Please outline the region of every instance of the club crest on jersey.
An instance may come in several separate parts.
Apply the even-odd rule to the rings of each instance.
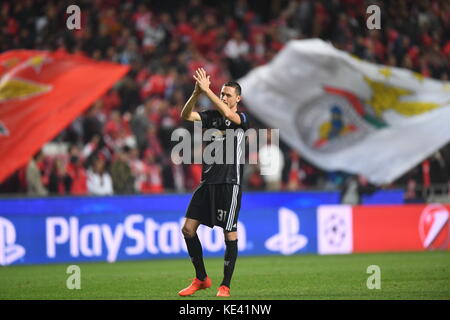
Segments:
[[[231,121],[227,119],[226,121],[225,119],[225,124],[228,128],[229,125],[230,127]]]

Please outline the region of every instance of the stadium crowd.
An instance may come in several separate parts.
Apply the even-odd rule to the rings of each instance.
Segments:
[[[97,59],[130,65],[131,70],[126,76],[52,141],[67,146],[63,152],[40,152],[31,161],[2,184],[1,192],[26,192],[37,195],[54,194],[113,194],[175,192],[189,191],[196,187],[201,177],[201,164],[175,165],[171,158],[171,134],[176,128],[183,127],[193,131],[192,123],[180,121],[180,111],[193,89],[192,73],[201,65],[211,75],[213,91],[218,92],[224,82],[241,77],[253,68],[266,63],[291,39],[320,38],[330,41],[337,47],[368,61],[411,69],[427,77],[448,80],[450,75],[450,29],[450,2],[445,0],[399,1],[331,0],[291,0],[287,1],[251,0],[224,1],[204,0],[180,1],[173,0],[155,1],[116,0],[76,1],[81,9],[81,29],[72,31],[66,28],[67,8],[71,1],[7,0],[0,3],[0,52],[13,49],[63,50]],[[265,180],[256,165],[246,167],[244,186],[247,190],[265,190],[334,189],[344,187],[349,176],[342,172],[324,172],[308,162],[281,141],[280,148],[272,150],[281,160],[276,181]],[[408,186],[407,197],[415,198],[416,185],[449,184],[450,144],[399,179],[395,184]],[[382,30],[366,29],[366,7],[371,4],[379,4],[382,14]],[[255,127],[265,127],[253,116],[250,120]],[[205,107],[212,106],[206,98],[200,102]],[[358,183],[367,184],[362,177]]]

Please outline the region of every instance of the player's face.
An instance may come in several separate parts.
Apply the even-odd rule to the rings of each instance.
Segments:
[[[241,98],[240,96],[236,94],[236,89],[232,87],[224,86],[223,86],[221,91],[220,98],[229,108],[234,108],[240,100]]]

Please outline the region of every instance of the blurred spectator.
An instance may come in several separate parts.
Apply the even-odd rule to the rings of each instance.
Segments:
[[[199,184],[201,180],[202,172],[202,165],[200,164],[193,163],[188,165],[187,166],[187,188],[190,190],[194,190]]]
[[[122,82],[118,89],[119,94],[121,103],[120,108],[120,112],[123,114],[127,112],[134,113],[135,109],[140,105],[141,101],[139,90],[135,81],[131,77],[126,77]]]
[[[86,166],[90,166],[92,158],[92,155],[98,150],[99,150],[103,142],[102,143],[102,138],[100,135],[96,135],[92,137],[92,138],[88,143],[84,145],[82,151],[81,150],[81,155],[85,160],[86,158]]]
[[[82,155],[80,149],[76,145],[72,145],[69,150],[69,162],[66,168],[67,173],[71,178],[72,183],[71,184],[71,194],[76,195],[83,195],[87,194],[87,176],[86,171],[83,165],[84,164]]]
[[[232,78],[237,79],[244,75],[248,72],[250,68],[249,59],[250,47],[247,41],[244,40],[241,32],[236,31],[233,36],[226,44],[224,50],[225,55],[228,59],[228,65]]]
[[[139,150],[137,148],[133,148],[129,151],[129,155],[128,159],[130,168],[135,179],[134,184],[134,190],[137,192],[141,192],[141,187],[145,179],[146,168],[144,163],[141,159]]]
[[[366,178],[360,175],[349,175],[346,179],[342,186],[340,197],[340,204],[357,205],[362,204],[362,195],[370,195],[376,191],[376,187],[368,182]]]
[[[105,161],[103,157],[99,156],[94,159],[92,167],[87,171],[87,187],[89,194],[96,195],[109,195],[113,194],[113,188],[112,179],[110,175],[106,170],[105,165]]]
[[[174,154],[173,157],[175,158],[168,158],[164,159],[163,164],[163,172],[162,172],[164,184],[164,189],[179,192],[186,192],[186,176],[184,168],[182,163],[177,165],[181,160],[179,155]]]
[[[43,185],[41,172],[37,164],[43,159],[43,155],[41,149],[32,158],[29,162],[26,169],[26,174],[27,194],[33,196],[44,196],[48,194],[48,190]]]
[[[48,191],[53,194],[63,195],[71,193],[72,180],[71,176],[67,173],[66,166],[63,157],[57,157],[54,162],[53,168],[50,174],[49,178],[48,187]]]
[[[251,54],[251,58],[254,62],[256,67],[263,64],[267,62],[266,57],[267,51],[268,51],[264,33],[256,33],[254,37],[254,42],[252,48]]]
[[[149,78],[144,82],[141,91],[141,95],[142,99],[146,99],[150,97],[150,96],[154,96],[163,97],[165,93],[166,87],[166,79],[161,68],[159,68],[154,72],[156,73],[151,74]]]
[[[97,101],[87,112],[83,120],[83,143],[85,144],[89,142],[95,136],[102,136],[103,132],[102,131],[103,124],[100,116],[101,101],[97,100]]]
[[[158,160],[162,160],[164,158],[164,154],[163,149],[161,145],[161,141],[158,136],[156,130],[156,126],[154,125],[150,125],[147,130],[147,134],[145,144],[145,148],[152,151],[155,155]]]
[[[116,152],[116,158],[113,162],[111,166],[111,176],[113,183],[114,194],[134,194],[134,179],[129,163],[128,165],[130,148],[126,146]]]
[[[268,130],[267,137],[267,143],[261,146],[258,154],[260,170],[267,187],[267,190],[281,190],[282,173],[284,165],[284,156],[280,148],[276,143],[272,143],[273,139],[272,130]]]
[[[302,189],[303,188],[302,179],[304,178],[305,174],[301,167],[300,158],[299,154],[295,151],[291,150],[289,154],[290,160],[290,165],[289,169],[287,182],[286,189],[291,191],[296,190]]]
[[[101,98],[103,109],[106,113],[106,114],[110,114],[113,110],[117,110],[120,106],[121,102],[120,97],[117,91],[117,89],[113,88],[112,88]]]
[[[147,136],[149,129],[151,125],[150,116],[152,109],[153,99],[149,99],[145,101],[145,105],[141,105],[136,111],[130,122],[132,132],[135,135],[138,149],[141,152],[147,148]]]
[[[117,110],[112,110],[109,115],[109,118],[103,128],[103,134],[109,136],[110,139],[114,140],[118,138],[120,134],[120,131],[123,129],[127,130],[127,122],[123,119],[122,119],[119,111]]]
[[[444,158],[441,152],[437,150],[437,152],[433,154],[429,161],[430,169],[429,167],[430,176],[430,180],[431,184],[435,184],[444,185],[450,183],[450,167]]]
[[[142,182],[140,191],[143,193],[160,193],[164,191],[163,183],[162,170],[161,166],[155,162],[155,155],[153,151],[149,149],[147,149],[144,156],[145,172],[145,180]]]
[[[250,190],[265,190],[266,186],[265,187],[265,182],[262,176],[258,165],[248,165],[246,170],[245,187]]]
[[[345,182],[342,187],[340,198],[340,204],[356,205],[361,204],[361,195],[359,191],[359,188],[358,177],[353,175],[350,175],[345,181]]]

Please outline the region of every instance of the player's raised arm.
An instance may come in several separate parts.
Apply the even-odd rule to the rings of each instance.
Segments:
[[[224,102],[217,96],[214,93],[210,88],[210,76],[206,74],[206,72],[202,67],[196,70],[194,77],[196,82],[200,88],[207,96],[212,102],[216,108],[224,117],[233,122],[237,124],[241,124],[241,119],[238,114],[234,111]],[[239,97],[237,101],[240,101],[240,97]],[[223,94],[228,94],[227,92]]]
[[[197,83],[198,82],[196,82],[194,90],[191,96],[184,106],[181,113],[181,117],[183,120],[192,121],[201,121],[201,119],[199,113],[191,110],[195,107],[198,99],[198,97],[201,93],[201,91]]]

